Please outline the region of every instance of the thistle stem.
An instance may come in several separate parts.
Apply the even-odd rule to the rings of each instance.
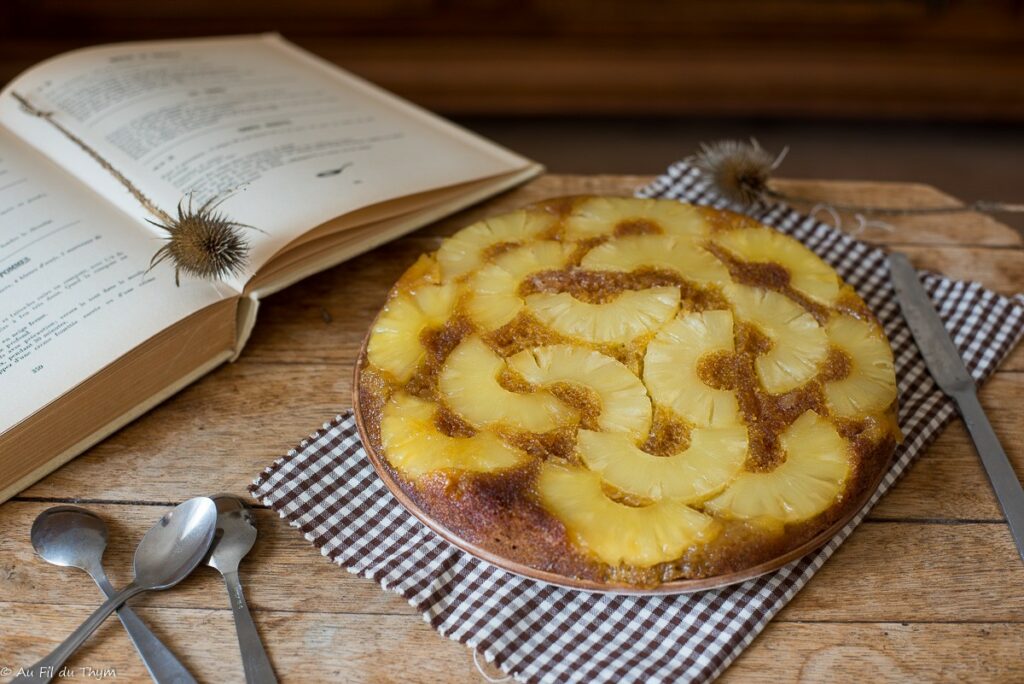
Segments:
[[[129,191],[141,205],[155,217],[165,222],[172,221],[171,217],[144,194],[125,176],[95,150],[74,134],[67,129],[54,118],[52,113],[39,109],[33,105],[23,96],[16,92],[11,92],[12,96],[17,100],[28,113],[46,121],[79,147],[91,157]]]
[[[956,206],[901,207],[879,207],[830,202],[829,206],[839,211],[869,215],[907,216],[920,215],[936,215],[969,212],[996,213],[1000,212],[1013,213],[1024,212],[1024,204],[1019,204],[979,200],[970,203]],[[765,197],[790,203],[816,204],[822,201],[814,199],[791,194],[769,188],[762,193]]]

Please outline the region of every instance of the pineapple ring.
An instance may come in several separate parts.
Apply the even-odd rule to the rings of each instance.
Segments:
[[[569,345],[554,345],[523,351],[507,359],[508,366],[534,385],[544,385],[561,382],[586,386],[595,391],[600,398],[601,412],[598,423],[603,431],[622,433],[627,437],[627,443],[645,438],[650,430],[652,419],[652,408],[646,389],[639,379],[622,363],[599,352]]]
[[[529,394],[521,394],[507,390],[499,384],[498,377],[506,365],[505,361],[488,347],[478,336],[474,335],[463,340],[449,355],[440,372],[438,386],[440,394],[454,411],[476,429],[498,424],[504,424],[532,432],[546,432],[563,425],[578,422],[579,416],[576,410],[566,405],[548,392],[540,391]]]
[[[654,332],[675,315],[680,303],[680,290],[676,287],[665,286],[638,290],[625,290],[609,302],[597,304],[580,301],[568,293],[537,293],[526,296],[527,311],[551,329],[563,335],[593,343],[612,343],[625,344],[642,335]]]
[[[484,333],[511,322],[526,304],[518,294],[518,289],[522,281],[532,274],[547,270],[559,269],[565,266],[574,250],[574,246],[554,241],[538,241],[511,249],[475,273],[469,281],[469,288],[472,294],[466,306],[467,313]]]
[[[615,502],[604,495],[599,475],[581,468],[567,467],[547,462],[541,466],[537,481],[537,490],[543,505],[561,521],[576,544],[590,551],[602,561],[612,566],[627,565],[648,567],[678,558],[691,546],[706,543],[715,537],[721,529],[720,523],[679,501],[667,499],[645,506],[633,507]]]
[[[526,453],[505,444],[494,433],[480,432],[470,437],[452,437],[440,432],[434,422],[437,405],[399,391],[385,405],[381,422],[381,440],[389,455],[389,460],[396,469],[414,479],[433,472],[451,470],[478,472],[493,472],[515,467],[527,461]]]
[[[526,209],[477,222],[459,231],[444,241],[437,252],[437,260],[440,266],[443,280],[448,281],[465,274],[481,266],[483,254],[488,248],[503,243],[516,243],[526,241],[537,237],[550,229],[556,221],[556,217],[547,212]]]
[[[840,293],[839,277],[831,267],[801,243],[769,228],[753,227],[732,230],[715,236],[715,241],[742,261],[758,263],[771,262],[782,266],[789,273],[791,287],[816,302],[826,305],[834,304]]]
[[[408,381],[425,357],[426,351],[419,340],[424,329],[441,326],[447,321],[455,307],[458,290],[452,285],[432,285],[428,284],[406,292],[402,292],[388,301],[374,325],[367,347],[369,362],[390,373],[400,382]]]
[[[676,201],[612,197],[596,197],[587,199],[576,206],[565,223],[565,237],[571,239],[587,238],[615,233],[618,229],[638,226],[645,228],[652,226],[660,233],[697,237],[705,235],[709,232],[708,223],[696,207]]]
[[[677,235],[632,235],[617,238],[601,244],[590,250],[581,261],[581,267],[589,270],[633,271],[642,267],[659,268],[674,271],[687,280],[700,284],[723,284],[731,282],[729,271],[721,261],[686,237]]]
[[[792,523],[810,519],[828,509],[840,494],[850,473],[849,446],[831,423],[813,411],[807,410],[779,436],[787,460],[770,472],[745,472],[739,475],[725,491],[705,504],[705,511],[726,517],[753,520],[763,520]]]
[[[843,379],[825,383],[825,396],[832,412],[845,418],[854,418],[886,409],[897,397],[897,388],[894,370],[892,350],[878,327],[846,315],[840,315],[832,318],[825,327],[830,344],[844,352],[851,363],[850,373]]]
[[[725,428],[698,428],[693,430],[689,447],[679,453],[666,457],[655,456],[639,449],[623,435],[583,430],[578,432],[577,453],[590,470],[600,475],[603,481],[626,493],[654,500],[676,499],[688,504],[696,503],[720,491],[741,471],[748,452],[748,435],[745,427],[737,426]]]
[[[644,360],[643,380],[655,402],[671,409],[698,427],[726,427],[740,424],[738,399],[733,391],[711,388],[699,377],[698,368],[700,359],[711,352],[734,352],[733,313],[727,310],[716,310],[688,314],[665,325],[648,345]]]
[[[756,358],[755,366],[760,382],[768,393],[779,394],[796,389],[818,374],[820,365],[828,355],[828,342],[826,332],[808,312],[790,299],[777,292],[735,284],[725,288],[725,295],[732,305],[738,318],[754,324],[772,342],[772,349]]]

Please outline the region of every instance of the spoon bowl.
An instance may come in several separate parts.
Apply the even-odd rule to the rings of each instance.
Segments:
[[[218,509],[217,536],[205,560],[207,565],[221,572],[237,571],[240,561],[247,555],[254,545],[257,538],[257,530],[250,511],[238,497],[228,494],[219,494],[211,497]]]
[[[100,517],[88,510],[75,506],[58,506],[46,510],[37,517],[32,526],[30,534],[31,542],[35,552],[44,560],[56,566],[78,568],[90,572],[100,566],[108,538],[107,525]]]
[[[214,501],[205,497],[198,497],[185,502],[166,514],[146,534],[138,546],[134,558],[135,579],[133,584],[150,589],[164,589],[173,586],[185,578],[206,556],[216,534],[217,510]]]

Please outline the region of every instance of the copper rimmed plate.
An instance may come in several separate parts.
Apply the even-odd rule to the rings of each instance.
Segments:
[[[883,463],[869,485],[863,489],[848,511],[828,527],[794,549],[769,560],[736,572],[698,579],[673,580],[652,588],[642,588],[626,585],[599,582],[547,572],[509,559],[469,542],[437,521],[407,495],[369,439],[363,422],[359,379],[366,360],[367,335],[363,341],[354,371],[353,384],[353,400],[354,414],[359,435],[370,462],[389,491],[407,510],[429,528],[450,543],[474,557],[511,573],[537,581],[569,589],[597,593],[643,595],[675,595],[720,588],[739,583],[776,570],[790,562],[822,546],[837,533],[862,509],[878,486],[891,461],[891,454]]]

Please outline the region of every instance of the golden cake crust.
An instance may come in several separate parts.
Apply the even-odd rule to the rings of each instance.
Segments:
[[[504,567],[545,580],[592,589],[700,588],[759,574],[813,548],[854,514],[877,484],[899,440],[895,399],[884,408],[860,415],[838,416],[824,387],[851,374],[851,357],[833,346],[817,364],[812,378],[789,390],[767,392],[753,362],[774,345],[757,326],[736,319],[733,352],[704,354],[696,368],[703,384],[734,393],[749,444],[742,471],[770,473],[787,458],[779,446],[780,434],[808,411],[824,416],[845,442],[850,466],[836,498],[822,511],[807,519],[777,524],[704,512],[715,520],[715,537],[706,543],[693,543],[669,560],[653,563],[605,562],[544,505],[537,486],[538,472],[547,463],[580,464],[576,449],[579,429],[599,431],[601,404],[591,389],[565,381],[548,384],[544,389],[575,415],[573,421],[539,433],[509,428],[502,423],[483,429],[454,410],[439,392],[439,376],[454,349],[473,336],[505,361],[524,351],[570,344],[604,354],[641,378],[645,353],[657,329],[624,342],[581,338],[542,323],[522,310],[492,329],[480,325],[466,310],[468,279],[518,245],[543,240],[565,245],[565,266],[533,272],[518,284],[516,296],[568,294],[581,303],[600,304],[614,300],[626,291],[679,290],[678,315],[728,309],[733,285],[699,282],[670,269],[646,266],[621,271],[580,267],[581,262],[598,246],[618,237],[664,234],[657,220],[620,220],[605,236],[567,235],[576,228],[566,225],[582,204],[599,198],[556,198],[527,208],[547,221],[541,233],[517,242],[498,242],[482,250],[477,266],[453,278],[462,284],[443,323],[424,326],[419,335],[421,354],[403,378],[374,364],[367,351],[376,327],[372,328],[355,369],[354,400],[358,424],[368,453],[387,484],[413,512],[453,542]],[[411,475],[393,462],[381,434],[386,403],[398,394],[437,404],[432,423],[441,435],[466,439],[482,431],[493,432],[508,448],[522,455],[515,465],[486,473],[445,467]],[[727,279],[739,286],[779,293],[824,327],[838,315],[880,327],[862,300],[839,279],[837,292],[822,297],[814,284],[805,288],[780,264],[745,261],[714,238],[737,230],[763,227],[748,217],[711,208],[693,208],[708,232],[698,241],[728,272]],[[654,401],[647,433],[634,440],[644,453],[667,457],[690,444],[696,425]],[[439,281],[436,254],[424,256],[404,274],[389,294],[389,301],[423,283]],[[536,388],[516,372],[505,369],[497,380],[506,391],[529,393]],[[606,494],[628,506],[647,506],[649,500],[605,485]],[[697,511],[707,508],[705,501],[690,504]]]

